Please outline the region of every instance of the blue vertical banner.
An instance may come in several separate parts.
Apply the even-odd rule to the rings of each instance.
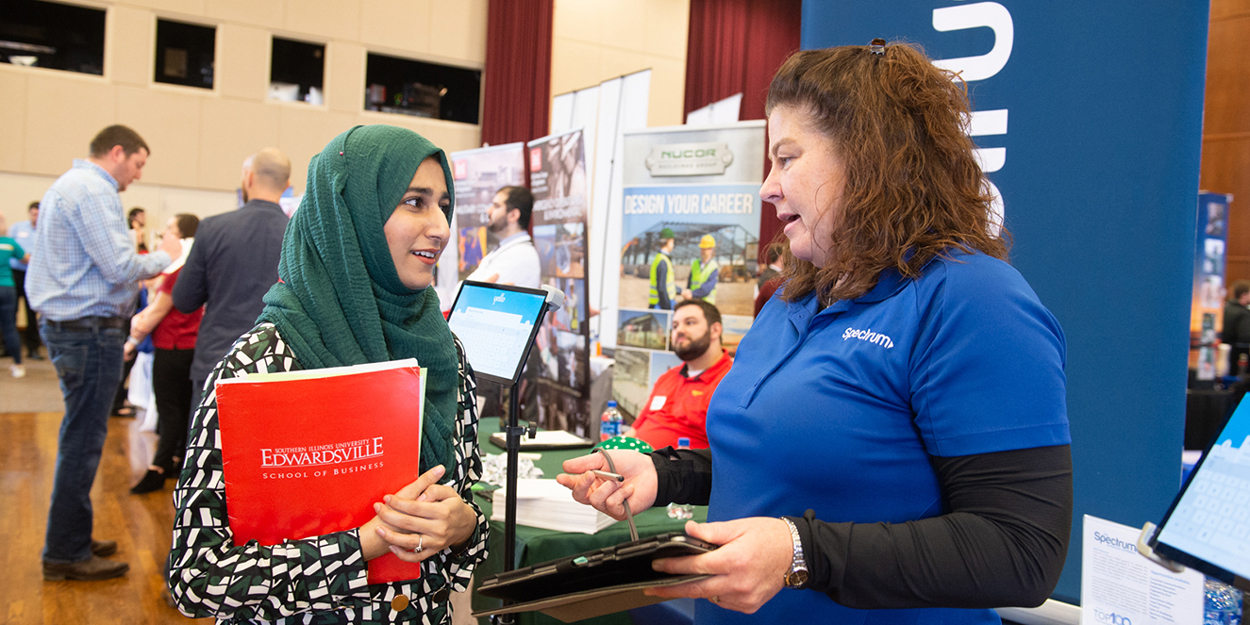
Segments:
[[[807,0],[803,3],[802,48],[866,44],[874,37],[920,44],[939,66],[961,73],[969,87],[974,115],[970,127],[984,169],[1000,197],[1004,223],[1013,238],[1011,260],[1061,322],[1067,338],[1068,407],[1073,443],[1076,518],[1069,555],[1055,598],[1071,602],[1080,601],[1081,515],[1088,514],[1138,527],[1163,517],[1180,481],[1195,228],[1209,4],[1099,0],[960,2],[956,0],[848,0],[836,3]]]

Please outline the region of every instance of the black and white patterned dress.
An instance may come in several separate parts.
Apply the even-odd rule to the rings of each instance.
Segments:
[[[236,546],[228,523],[214,388],[215,380],[249,373],[289,371],[303,369],[272,323],[258,325],[238,340],[206,381],[209,391],[192,418],[186,457],[174,498],[176,513],[168,570],[169,589],[183,614],[193,617],[215,617],[222,623],[268,622],[278,624],[397,623],[451,624],[450,591],[466,591],[474,568],[485,559],[489,521],[472,500],[470,488],[480,477],[482,466],[478,447],[475,387],[460,341],[455,342],[460,361],[459,407],[454,436],[455,463],[448,467],[453,486],[473,509],[478,520],[468,547],[456,554],[448,549],[422,562],[420,580],[369,586],[357,528],[265,547],[253,542]]]

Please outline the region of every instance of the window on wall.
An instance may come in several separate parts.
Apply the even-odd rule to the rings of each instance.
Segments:
[[[320,106],[324,101],[323,86],[325,45],[274,37],[272,41],[271,64],[271,80],[269,88],[269,98],[284,101],[301,101]]]
[[[155,73],[154,78],[156,82],[208,89],[213,89],[215,48],[215,27],[161,19],[157,19]]]
[[[32,0],[0,0],[0,61],[13,64],[99,75],[103,74],[105,10]]]
[[[365,105],[366,110],[403,114],[474,124],[479,124],[479,107],[481,88],[481,71],[369,53],[367,57]]]

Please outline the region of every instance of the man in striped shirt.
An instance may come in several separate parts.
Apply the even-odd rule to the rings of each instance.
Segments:
[[[110,405],[122,376],[127,319],[133,312],[140,281],[154,276],[181,254],[179,243],[164,243],[155,253],[139,256],[128,234],[119,192],[140,178],[150,150],[141,137],[128,127],[117,125],[103,129],[91,142],[89,158],[74,160],[73,167],[54,182],[42,199],[33,246],[40,252],[31,258],[26,277],[27,294],[34,309],[41,313],[40,334],[56,368],[66,408],[59,434],[57,462],[43,554],[43,575],[46,580],[97,580],[121,576],[129,569],[126,563],[104,558],[117,550],[115,541],[95,541],[92,537],[93,516],[90,495],[105,439]]]

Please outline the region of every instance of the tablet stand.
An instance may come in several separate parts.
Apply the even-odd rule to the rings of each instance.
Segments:
[[[519,425],[520,380],[514,380],[510,387],[507,425],[504,429],[506,444],[506,481],[504,529],[504,549],[503,572],[515,570],[516,534],[516,517],[519,453],[523,434],[533,439],[536,432],[536,424],[529,423],[525,428]],[[491,622],[495,625],[511,625],[516,622],[514,613],[490,616]],[[529,353],[533,346],[532,341],[526,350],[524,363],[528,361]],[[505,601],[505,605],[512,602]]]
[[[1175,573],[1182,573],[1187,569],[1184,565],[1163,557],[1155,552],[1153,548],[1150,544],[1158,528],[1152,523],[1147,522],[1143,527],[1138,539],[1136,546],[1139,553],[1149,560]]]
[[[522,434],[534,439],[537,428],[536,424],[530,423],[523,427],[519,425],[520,376],[510,386],[508,417],[507,425],[504,429],[506,444],[506,480],[504,532],[504,551],[503,572],[515,570],[516,534],[516,515],[519,454]],[[545,285],[543,289],[548,291],[548,298],[546,304],[548,313],[558,309],[563,300],[563,293]],[[511,614],[490,616],[491,622],[495,625],[514,625],[516,616]],[[528,363],[533,344],[532,339],[526,347],[521,363]],[[546,316],[542,315],[539,322]]]
[[[516,515],[519,454],[522,436],[526,435],[530,438],[534,438],[537,424],[529,423],[525,426],[519,426],[519,380],[511,385],[509,407],[508,424],[505,428],[507,462],[506,467],[505,528],[504,543],[504,572],[515,569],[516,533]]]

